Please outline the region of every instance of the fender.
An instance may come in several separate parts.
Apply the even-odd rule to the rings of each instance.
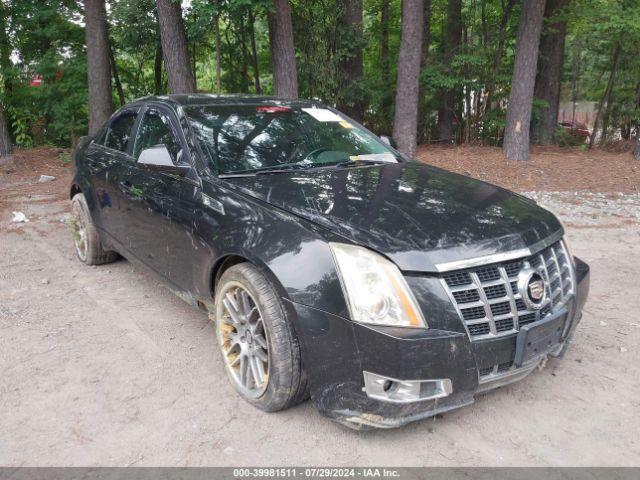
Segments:
[[[260,201],[225,187],[219,182],[203,182],[203,192],[219,201],[223,208],[215,210],[207,209],[200,218],[198,234],[210,246],[212,254],[207,268],[202,269],[197,283],[201,294],[209,295],[216,289],[213,283],[218,269],[227,257],[238,257],[246,259],[261,269],[273,283],[281,297],[292,302],[307,305],[348,318],[348,311],[328,241],[334,239],[331,233],[306,220],[279,209],[267,208]]]

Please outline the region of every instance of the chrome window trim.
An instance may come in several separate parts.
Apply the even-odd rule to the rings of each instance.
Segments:
[[[481,266],[491,264],[504,262],[530,256],[550,246],[558,241],[562,238],[564,232],[561,230],[558,231],[546,238],[526,248],[499,253],[459,260],[434,264],[436,271],[440,273],[448,272],[454,270],[458,270]]]

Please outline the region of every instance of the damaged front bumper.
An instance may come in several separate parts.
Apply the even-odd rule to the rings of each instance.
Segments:
[[[480,366],[484,363],[504,364],[506,358],[513,362],[516,355],[516,335],[478,342],[471,342],[466,332],[431,328],[426,330],[371,326],[355,323],[338,316],[295,303],[289,303],[298,320],[296,327],[303,349],[305,369],[309,378],[312,402],[321,414],[355,429],[399,427],[408,423],[471,404],[477,394],[520,380],[532,372],[547,355],[561,356],[567,348],[576,326],[580,319],[589,288],[589,267],[576,258],[576,293],[563,312],[563,325],[567,326],[548,348],[538,356],[530,356],[521,364],[481,377]],[[384,392],[387,387],[389,391],[396,392],[391,395]]]

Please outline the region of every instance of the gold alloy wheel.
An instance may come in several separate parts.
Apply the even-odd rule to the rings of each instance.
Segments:
[[[226,368],[237,389],[242,393],[251,398],[259,398],[266,390],[269,378],[269,360],[268,337],[260,311],[255,301],[249,292],[238,282],[228,282],[220,293],[221,297],[217,311],[216,328],[218,340],[223,356]]]

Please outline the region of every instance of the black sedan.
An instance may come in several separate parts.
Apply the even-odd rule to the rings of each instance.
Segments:
[[[206,94],[144,98],[119,109],[96,136],[84,139],[74,152],[75,173],[71,187],[73,237],[79,259],[88,265],[110,262],[120,255],[160,276],[180,297],[212,314],[218,344],[231,384],[248,402],[265,411],[279,411],[309,398],[321,413],[354,428],[392,427],[472,403],[477,393],[526,377],[547,355],[562,355],[578,322],[588,291],[589,267],[569,253],[560,221],[532,201],[504,189],[407,159],[384,141],[342,114],[315,101],[290,101],[261,97],[214,97]]]

